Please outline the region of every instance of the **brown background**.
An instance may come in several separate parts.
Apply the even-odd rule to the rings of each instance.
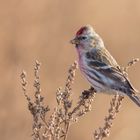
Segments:
[[[46,98],[46,104],[50,104],[51,109],[54,105],[55,101],[55,92],[58,87],[64,85],[67,74],[67,70],[71,63],[73,63],[77,58],[75,48],[68,41],[73,38],[75,33],[78,28],[86,24],[90,24],[94,26],[95,30],[101,35],[104,40],[106,46],[117,60],[123,67],[131,58],[140,57],[140,0],[116,0],[118,1],[110,0],[65,0],[0,0],[0,80],[0,140],[31,140],[31,115],[27,109],[27,105],[21,89],[19,76],[23,68],[27,71],[29,85],[28,89],[31,96],[33,93],[32,83],[33,79],[33,65],[35,60],[37,59],[42,63],[41,74],[41,79],[42,93]],[[123,106],[114,123],[109,140],[140,140],[140,109],[126,97]],[[68,140],[88,140],[92,139],[92,134],[94,130],[103,124],[103,119],[107,112],[109,106],[109,102],[112,96],[98,94],[93,104],[93,111],[83,118],[76,124],[71,127]],[[77,98],[82,90],[89,87],[89,85],[86,80],[82,77],[79,71],[77,72],[76,81],[74,87],[74,98]],[[129,76],[136,88],[140,90],[140,63],[130,70]]]

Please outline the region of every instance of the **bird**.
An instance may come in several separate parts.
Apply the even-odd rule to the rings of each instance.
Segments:
[[[95,31],[91,25],[86,25],[82,27],[76,32],[75,38],[70,41],[70,42],[75,45],[78,55],[78,61],[79,67],[81,72],[91,85],[97,93],[98,93],[119,94],[123,96],[127,95],[130,99],[140,107],[140,98],[138,95],[139,92],[133,87],[130,81],[127,76],[126,76],[117,62],[114,58],[106,48],[102,39]]]

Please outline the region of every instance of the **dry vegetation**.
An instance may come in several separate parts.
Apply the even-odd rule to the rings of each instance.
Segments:
[[[74,100],[73,102],[71,95],[72,95],[72,85],[74,82],[74,80],[77,67],[78,69],[77,62],[74,62],[71,66],[68,71],[68,76],[65,83],[64,89],[60,88],[57,89],[56,94],[56,98],[57,106],[56,106],[51,110],[50,110],[49,106],[45,106],[44,101],[44,96],[43,98],[41,94],[40,79],[39,74],[40,66],[41,64],[37,61],[35,62],[34,71],[34,77],[35,75],[34,84],[35,91],[34,96],[34,100],[29,97],[26,88],[27,90],[26,72],[23,71],[21,74],[21,79],[22,89],[25,97],[28,103],[28,109],[32,115],[33,119],[32,132],[32,139],[35,140],[66,140],[69,135],[68,136],[69,129],[72,124],[77,122],[82,117],[91,111],[92,103],[94,100],[95,94],[96,94],[93,87],[87,90],[84,90],[80,96],[78,101],[77,101],[76,105],[73,105]],[[95,140],[101,140],[110,135],[110,130],[112,126],[114,120],[121,107],[124,97],[120,95],[114,95],[114,96],[110,102],[110,107],[108,110],[108,114],[105,118],[104,126],[103,127],[99,127],[99,130],[95,130],[94,134],[93,135]],[[133,59],[133,60],[129,62],[127,66],[124,68],[122,68],[122,72],[127,76],[128,76],[127,71],[129,67],[136,63],[140,59]],[[52,115],[48,116],[48,111],[51,111],[51,114]]]

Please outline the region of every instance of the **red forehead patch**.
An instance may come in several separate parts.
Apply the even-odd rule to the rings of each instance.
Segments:
[[[83,33],[86,29],[86,27],[81,27],[83,28],[80,28],[76,34],[76,36],[79,35],[83,34]]]

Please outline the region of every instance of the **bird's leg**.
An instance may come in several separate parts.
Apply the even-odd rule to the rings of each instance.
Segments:
[[[84,99],[88,99],[93,93],[96,93],[96,90],[92,87],[89,88],[91,89],[86,90],[85,89],[82,93]]]

